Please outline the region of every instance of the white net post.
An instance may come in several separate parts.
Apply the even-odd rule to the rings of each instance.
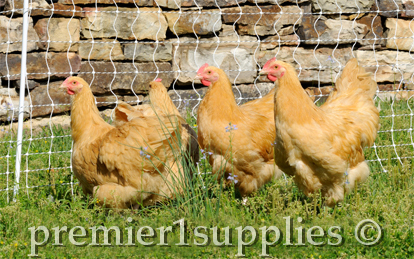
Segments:
[[[26,75],[27,44],[28,36],[29,14],[29,0],[24,0],[23,15],[23,27],[22,42],[21,65],[20,84],[19,101],[18,128],[16,150],[15,177],[15,184],[13,194],[13,201],[16,201],[16,196],[18,192],[19,186],[20,175],[22,146],[23,132],[24,108],[24,104]]]

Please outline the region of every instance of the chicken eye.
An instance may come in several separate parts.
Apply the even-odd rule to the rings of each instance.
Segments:
[[[278,69],[278,65],[275,65],[275,69]]]
[[[73,80],[72,85],[76,85],[76,81],[74,81]]]
[[[208,74],[211,74],[211,71],[208,71]]]

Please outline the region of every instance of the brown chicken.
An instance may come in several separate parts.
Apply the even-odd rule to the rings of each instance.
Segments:
[[[158,201],[173,197],[183,189],[183,177],[180,163],[175,154],[179,153],[177,133],[182,131],[181,124],[176,116],[164,114],[160,109],[153,108],[149,105],[144,105],[134,108],[124,103],[119,104],[115,111],[115,126],[111,126],[100,117],[93,95],[88,84],[82,79],[78,77],[68,77],[60,87],[66,89],[68,94],[73,95],[71,113],[71,122],[72,136],[74,143],[72,161],[73,170],[80,183],[84,193],[95,196],[101,205],[116,208],[125,208],[151,205]]]
[[[199,107],[197,120],[198,128],[198,138],[200,147],[212,153],[209,157],[209,161],[212,166],[213,173],[219,175],[224,171],[227,183],[234,182],[243,197],[248,195],[257,190],[274,177],[279,177],[282,173],[274,163],[274,153],[272,145],[275,138],[273,106],[274,108],[273,91],[260,99],[237,106],[230,82],[224,71],[215,67],[205,64],[197,71],[197,76],[203,84],[209,88]]]
[[[188,165],[191,170],[190,163],[197,163],[199,160],[199,146],[197,140],[197,135],[195,131],[190,127],[182,117],[180,113],[169,96],[165,87],[162,83],[160,77],[150,83],[149,95],[152,106],[153,105],[160,108],[164,113],[170,115],[174,115],[180,118],[181,124],[183,128],[183,132],[181,132],[181,143],[182,150]]]
[[[373,98],[377,88],[377,84],[365,70],[359,66],[357,60],[353,59],[348,62],[336,84],[335,90],[321,107],[317,107],[310,99],[302,87],[294,68],[286,63],[273,58],[266,63],[260,74],[266,74],[271,81],[278,81],[275,96],[275,116],[276,136],[275,151],[279,154],[275,160],[277,165],[287,174],[294,176],[294,180],[300,189],[307,195],[321,190],[322,194],[326,197],[326,205],[333,206],[344,198],[344,193],[353,189],[356,182],[364,182],[369,175],[369,169],[364,157],[363,148],[373,145],[379,125],[379,113],[374,104]]]

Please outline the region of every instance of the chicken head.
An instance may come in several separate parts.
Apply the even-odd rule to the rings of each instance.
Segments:
[[[197,72],[197,74],[196,78],[201,80],[201,83],[205,86],[209,86],[213,83],[217,81],[219,79],[219,75],[216,70],[215,72],[213,67],[208,67],[210,66],[206,63],[202,66],[201,66]]]
[[[79,77],[70,77],[66,79],[59,88],[62,88],[67,90],[67,92],[69,95],[73,95],[78,93],[82,90],[85,85],[89,85],[81,78]]]
[[[263,68],[260,72],[259,74],[262,75],[267,75],[267,78],[273,82],[280,78],[285,74],[286,70],[286,69],[283,62],[276,60],[276,58],[273,58],[266,62],[266,63]]]

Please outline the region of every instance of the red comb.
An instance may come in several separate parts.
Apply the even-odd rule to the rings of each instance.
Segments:
[[[160,78],[158,78],[153,81],[157,82],[161,82],[163,80]]]
[[[64,82],[62,83],[66,83],[73,77],[70,77],[66,78]]]
[[[205,64],[201,66],[197,72],[197,74],[201,73],[209,66],[208,63],[205,63]]]
[[[264,66],[262,67],[265,68],[269,67],[270,63],[274,61],[276,61],[276,57],[271,58],[273,59],[268,60]]]

